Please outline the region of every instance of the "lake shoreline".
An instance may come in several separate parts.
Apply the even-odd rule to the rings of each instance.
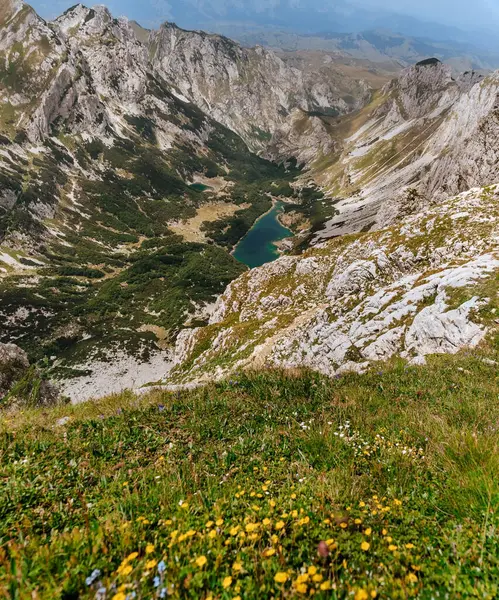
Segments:
[[[294,232],[281,223],[279,217],[282,208],[285,202],[276,198],[272,198],[272,207],[258,218],[246,234],[231,251],[231,255],[237,260],[252,269],[276,260],[280,255],[280,250],[279,243],[288,238],[294,237]]]

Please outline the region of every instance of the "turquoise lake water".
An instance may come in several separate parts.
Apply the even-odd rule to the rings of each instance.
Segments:
[[[190,188],[196,191],[202,192],[213,189],[211,187],[201,183],[195,183],[189,185]]]
[[[293,233],[278,222],[277,215],[282,211],[283,203],[277,202],[271,211],[265,215],[256,222],[248,233],[238,244],[234,252],[234,257],[251,268],[254,268],[273,261],[280,256],[274,243],[288,237],[292,237]]]

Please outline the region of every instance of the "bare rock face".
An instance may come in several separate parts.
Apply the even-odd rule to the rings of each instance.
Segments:
[[[20,348],[13,344],[0,344],[0,408],[16,409],[25,406],[53,406],[61,401],[59,390],[54,385],[44,378],[36,368],[31,367],[26,353]]]
[[[343,114],[351,110],[341,98],[335,86],[317,75],[308,74],[287,65],[275,54],[261,47],[247,49],[222,36],[198,32],[185,31],[172,24],[164,24],[159,31],[151,34],[150,44],[153,66],[156,72],[170,82],[184,96],[218,121],[240,135],[253,149],[262,150],[279,127],[285,123],[295,109],[310,112],[316,111],[326,114]]]
[[[499,185],[483,189],[474,189],[404,219],[397,226],[376,232],[322,243],[301,256],[286,257],[245,274],[230,285],[216,307],[208,328],[185,332],[179,337],[176,355],[177,367],[172,376],[173,383],[200,382],[225,376],[239,369],[268,367],[287,368],[308,367],[328,375],[365,370],[373,363],[398,356],[413,364],[423,364],[426,357],[435,354],[453,354],[464,348],[475,348],[497,324],[494,317],[497,301],[497,275],[499,271]]]
[[[13,383],[21,379],[30,366],[28,358],[25,352],[19,347],[12,344],[0,344],[0,398],[4,397],[12,387]]]

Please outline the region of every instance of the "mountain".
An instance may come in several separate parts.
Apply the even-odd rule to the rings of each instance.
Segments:
[[[279,189],[293,196],[291,185],[299,173],[295,168],[270,163],[253,152],[264,149],[275,131],[295,108],[337,115],[361,106],[371,95],[369,86],[354,83],[360,97],[344,100],[333,84],[288,66],[272,53],[262,49],[246,50],[224,37],[183,31],[170,24],[150,33],[125,19],[115,19],[106,8],[77,5],[49,24],[24,3],[3,1],[0,37],[0,316],[0,342],[20,344],[32,360],[48,360],[56,376],[76,378],[79,398],[116,388],[148,382],[168,370],[171,345],[178,331],[192,320],[204,320],[204,310],[245,267],[232,258],[228,251],[271,206],[270,196]],[[191,220],[199,223],[194,235],[185,232]],[[212,224],[209,234],[200,230],[203,222]],[[223,236],[225,247],[213,242]]]

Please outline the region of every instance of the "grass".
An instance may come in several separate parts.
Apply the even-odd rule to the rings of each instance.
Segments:
[[[496,343],[477,352],[433,359],[427,368],[409,368],[399,361],[362,376],[349,375],[333,380],[308,372],[267,372],[248,374],[207,388],[176,393],[156,391],[140,398],[130,393],[76,406],[3,415],[0,443],[0,596],[14,599],[131,598],[298,598],[307,597],[364,600],[371,598],[495,598],[499,592],[499,521],[497,513],[499,498],[499,414]]]

